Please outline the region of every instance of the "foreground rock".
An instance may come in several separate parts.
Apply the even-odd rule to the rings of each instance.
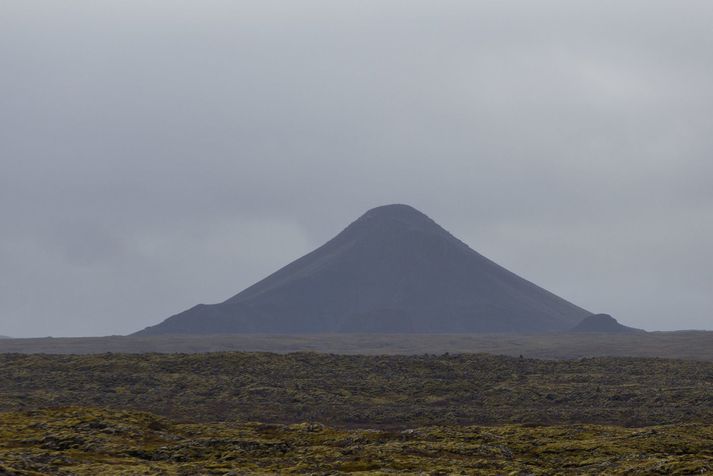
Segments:
[[[415,428],[404,431],[382,431],[363,429],[338,429],[307,423],[293,425],[239,424],[180,424],[145,413],[111,411],[85,408],[67,408],[32,412],[0,414],[0,475],[190,474],[215,475],[239,474],[493,474],[702,474],[713,471],[713,425],[678,425],[632,429],[619,427],[586,425],[542,427],[527,427],[511,425],[490,427],[466,426],[443,426]]]

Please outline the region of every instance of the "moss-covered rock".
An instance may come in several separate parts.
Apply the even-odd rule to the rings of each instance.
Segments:
[[[713,425],[672,425],[635,429],[611,426],[581,425],[559,426],[443,426],[418,428],[405,431],[386,431],[363,429],[337,429],[309,423],[286,426],[251,423],[180,424],[145,413],[108,411],[91,408],[65,408],[50,410],[0,414],[0,475],[125,475],[334,474],[601,474],[702,474],[713,471]]]

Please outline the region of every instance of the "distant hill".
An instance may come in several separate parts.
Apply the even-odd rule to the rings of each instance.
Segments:
[[[222,303],[211,305],[201,304],[135,334],[141,335],[247,333],[330,333],[351,332],[374,333],[538,332],[568,331],[591,313],[514,274],[481,255],[453,236],[424,214],[407,205],[387,205],[370,210],[327,243]]]
[[[12,337],[1,335],[0,334],[0,339],[9,339]]]
[[[641,329],[638,329],[622,325],[614,318],[610,315],[606,314],[595,314],[585,318],[571,330],[574,332],[591,332],[614,333],[629,333],[646,332]]]

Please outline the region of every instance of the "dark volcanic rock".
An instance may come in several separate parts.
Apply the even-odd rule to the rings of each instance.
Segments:
[[[407,205],[387,205],[370,210],[327,243],[222,303],[211,305],[201,304],[137,333],[144,335],[165,334],[378,332],[383,333],[540,332],[569,330],[590,313],[512,273],[471,249],[422,213]]]
[[[642,330],[622,325],[614,318],[608,314],[595,314],[585,318],[571,330],[574,332],[592,332],[615,333],[625,333],[646,332]]]

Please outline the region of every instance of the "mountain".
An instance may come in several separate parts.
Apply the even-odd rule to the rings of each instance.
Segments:
[[[136,333],[140,335],[235,333],[336,333],[340,332],[389,333],[544,332],[569,330],[591,313],[523,279],[474,251],[422,213],[407,205],[386,205],[367,212],[327,243],[222,303],[210,305],[201,304]]]
[[[0,335],[0,339],[11,339],[11,337],[2,335]]]
[[[608,314],[595,314],[585,318],[570,331],[575,332],[589,332],[612,333],[630,333],[645,332],[645,331],[620,324],[615,318]]]

